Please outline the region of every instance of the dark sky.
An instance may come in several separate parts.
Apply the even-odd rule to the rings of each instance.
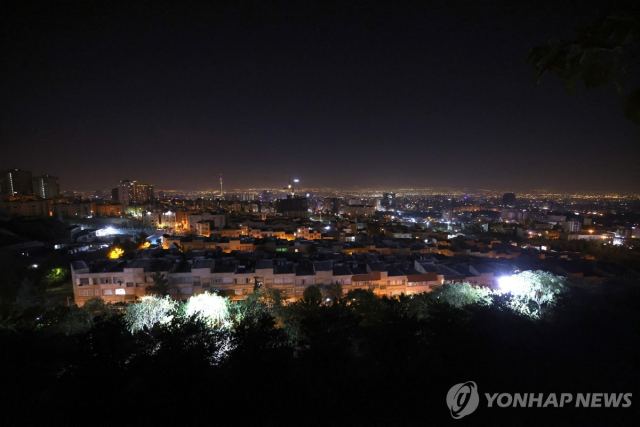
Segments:
[[[287,2],[195,1],[165,2],[76,2],[4,1],[0,8],[1,61],[0,102],[0,168],[15,167],[59,176],[63,189],[111,188],[121,179],[134,179],[164,188],[202,189],[215,187],[221,172],[228,188],[282,186],[291,176],[300,177],[303,187],[397,186],[402,187],[447,186],[465,187],[640,190],[640,128],[623,119],[622,102],[611,87],[568,96],[555,76],[548,76],[537,89],[532,68],[524,62],[529,49],[550,39],[574,36],[576,27],[595,21],[608,2],[562,1],[448,1]]]

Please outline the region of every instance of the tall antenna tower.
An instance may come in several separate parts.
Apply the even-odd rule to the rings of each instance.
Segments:
[[[289,183],[288,186],[283,188],[283,189],[288,190],[288,193],[293,197],[295,194],[295,184],[298,184],[299,186],[299,179],[294,179],[293,181],[293,185],[291,179],[289,179]]]
[[[219,182],[220,184],[220,198],[222,198],[223,192],[223,183],[222,174],[220,174]]]

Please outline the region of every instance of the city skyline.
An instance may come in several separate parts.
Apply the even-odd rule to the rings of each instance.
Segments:
[[[275,189],[293,175],[304,176],[304,185],[311,187],[410,187],[439,186],[529,189],[537,188],[639,191],[640,128],[623,119],[620,99],[610,87],[567,96],[558,79],[550,75],[536,89],[533,68],[524,61],[530,49],[552,38],[568,37],[606,12],[610,2],[543,2],[532,4],[448,2],[444,4],[402,3],[327,3],[320,7],[275,3],[251,5],[194,4],[192,9],[139,2],[122,15],[101,5],[78,5],[67,8],[51,5],[6,4],[1,24],[9,36],[3,47],[5,81],[1,87],[0,136],[4,142],[0,169],[15,168],[56,173],[64,188],[109,188],[128,176],[161,188],[215,188],[221,173],[227,188],[255,187],[256,181]]]
[[[3,426],[47,426],[83,420],[105,425],[380,426],[448,425],[463,417],[478,425],[637,425],[640,363],[640,237],[640,0],[354,0],[24,1],[0,1],[0,387],[3,391]]]

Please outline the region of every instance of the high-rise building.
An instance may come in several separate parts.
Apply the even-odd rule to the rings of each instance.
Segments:
[[[293,195],[287,195],[287,199],[278,199],[276,207],[277,213],[281,214],[285,217],[294,218],[306,218],[308,215],[308,202],[307,198]]]
[[[154,185],[146,184],[137,184],[136,189],[135,200],[139,202],[151,202],[154,198]]]
[[[503,195],[502,202],[503,206],[515,207],[516,203],[516,195],[513,193],[506,193]]]
[[[58,178],[50,175],[44,175],[40,176],[33,177],[33,186],[35,194],[40,197],[47,199],[58,197],[60,196],[60,187]]]
[[[111,198],[115,201],[119,201],[119,191],[117,187],[111,190]]]
[[[392,192],[388,193],[383,193],[383,197],[381,203],[382,208],[387,210],[395,206],[395,202],[396,194]]]
[[[0,194],[17,195],[33,195],[34,193],[32,173],[31,171],[26,171],[18,169],[12,169],[10,170],[6,170],[0,171]]]
[[[118,186],[118,194],[120,203],[127,205],[131,202],[136,200],[136,181],[121,180]]]

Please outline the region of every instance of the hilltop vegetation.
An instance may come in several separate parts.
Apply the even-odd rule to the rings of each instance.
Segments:
[[[3,320],[0,345],[13,351],[2,353],[3,402],[12,402],[9,425],[46,425],[60,419],[92,420],[96,402],[110,402],[103,418],[124,424],[247,425],[257,420],[263,425],[439,425],[451,419],[443,400],[449,387],[464,380],[474,380],[482,391],[493,391],[632,392],[640,379],[636,354],[640,348],[640,331],[630,325],[640,324],[638,283],[609,282],[593,291],[558,286],[543,302],[545,316],[535,316],[536,296],[520,301],[531,309],[514,304],[514,295],[473,288],[467,284],[446,284],[431,293],[390,299],[359,289],[339,298],[337,291],[327,298],[311,286],[301,301],[284,305],[279,293],[259,288],[243,302],[230,304],[226,298],[208,293],[181,304],[162,297],[145,297],[140,303],[119,308],[94,300],[81,307],[60,307],[48,310],[35,304]],[[557,421],[591,424],[593,420],[606,420],[611,413],[604,409],[579,412],[570,408],[556,413]],[[473,416],[478,420],[506,423],[513,417],[510,411],[492,412],[482,408]],[[528,415],[533,420],[545,420],[549,414],[539,411]],[[617,412],[618,420],[632,419],[634,411]]]

